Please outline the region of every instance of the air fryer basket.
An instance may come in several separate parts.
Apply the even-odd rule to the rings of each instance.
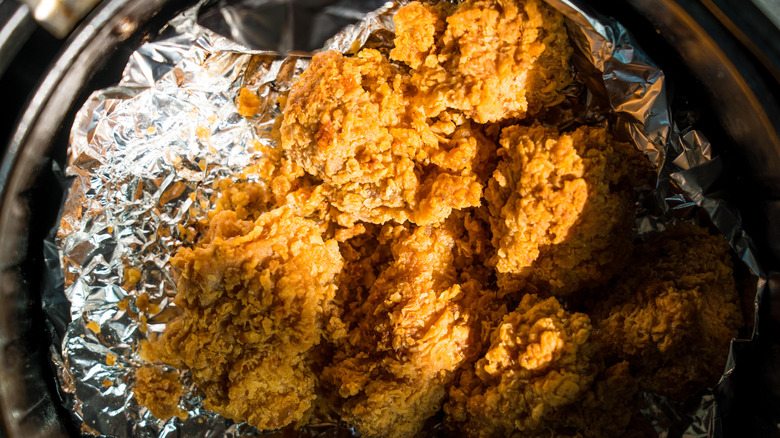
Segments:
[[[178,12],[195,2],[184,0],[104,0],[71,36],[32,97],[16,126],[0,169],[0,394],[0,436],[17,437],[79,436],[80,431],[60,402],[54,369],[49,360],[49,333],[43,311],[41,291],[47,290],[43,252],[44,239],[57,220],[63,192],[53,168],[64,166],[69,131],[76,111],[93,90],[117,83],[129,54],[144,40],[151,37]],[[692,0],[591,0],[588,4],[605,15],[616,17],[635,34],[651,57],[664,69],[670,81],[675,122],[682,127],[693,125],[712,141],[727,168],[727,179],[712,188],[710,195],[729,200],[740,209],[746,228],[757,244],[765,270],[778,270],[780,247],[780,225],[773,222],[780,212],[780,110],[771,83],[777,85],[771,73],[754,64],[739,44],[702,4]],[[780,436],[777,425],[780,421],[780,356],[778,322],[780,318],[780,283],[771,275],[769,283],[757,296],[762,305],[753,340],[735,345],[736,370],[721,393],[716,395],[721,409],[720,423],[725,436]],[[297,6],[322,7],[329,1],[289,0]]]

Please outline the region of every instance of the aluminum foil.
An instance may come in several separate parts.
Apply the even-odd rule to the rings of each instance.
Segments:
[[[202,401],[192,384],[185,385],[184,406],[188,412],[187,420],[158,421],[134,401],[131,390],[134,369],[142,364],[137,352],[139,343],[151,333],[160,333],[173,314],[170,306],[177,290],[168,260],[183,240],[182,230],[207,211],[215,180],[246,178],[242,171],[259,157],[257,143],[277,147],[272,128],[280,112],[278,100],[308,64],[307,54],[278,55],[300,45],[294,42],[359,18],[325,43],[325,47],[351,53],[365,44],[389,44],[393,29],[392,14],[403,3],[391,2],[366,15],[365,3],[348,1],[318,9],[306,26],[295,28],[288,18],[298,13],[292,2],[250,0],[219,5],[204,12],[202,3],[172,20],[159,40],[142,45],[131,57],[118,86],[93,93],[78,113],[71,134],[67,175],[72,181],[64,203],[60,227],[47,246],[50,275],[63,277],[65,302],[60,289],[48,292],[43,303],[62,342],[52,346],[52,359],[57,366],[63,397],[87,434],[127,437],[201,436],[206,437],[258,436],[263,433],[244,424],[233,423],[203,409]],[[574,60],[582,87],[574,87],[570,97],[586,103],[573,117],[582,120],[603,119],[604,106],[620,137],[632,140],[658,168],[659,177],[653,193],[656,207],[636,217],[639,234],[662,230],[671,215],[697,206],[706,211],[763,288],[765,277],[737,212],[706,190],[719,178],[721,167],[704,135],[696,131],[680,132],[673,124],[667,101],[665,75],[643,52],[626,29],[571,0],[547,0],[565,15],[576,52]],[[681,407],[655,394],[643,394],[644,412],[660,435],[667,435],[672,427],[692,437],[719,437],[717,389]],[[261,110],[251,122],[239,115],[234,100],[241,86],[258,92],[262,100]],[[351,432],[328,417],[298,432],[303,435],[334,436]],[[284,10],[282,24],[270,18]],[[218,33],[198,23],[209,22]]]

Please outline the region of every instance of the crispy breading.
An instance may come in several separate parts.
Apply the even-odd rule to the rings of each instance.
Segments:
[[[335,294],[335,275],[341,270],[343,262],[336,241],[323,242],[318,226],[314,222],[295,216],[289,208],[280,208],[258,216],[256,221],[238,220],[235,212],[226,210],[214,216],[204,237],[194,248],[182,247],[171,261],[180,273],[175,304],[183,313],[167,324],[163,336],[147,348],[147,359],[157,359],[176,367],[189,370],[209,409],[236,421],[245,421],[261,429],[275,429],[304,420],[314,398],[315,375],[310,371],[308,353],[318,344],[328,324],[324,316]]]
[[[492,147],[487,140],[472,123],[457,113],[442,113],[429,119],[408,102],[408,95],[415,93],[408,86],[406,74],[376,50],[366,49],[351,58],[330,50],[315,55],[307,69],[291,88],[285,107],[281,132],[283,149],[309,173],[324,180],[329,200],[335,207],[359,220],[375,223],[384,223],[391,219],[401,222],[408,220],[418,224],[429,224],[443,221],[452,210],[479,205],[483,189],[474,170],[486,156],[479,150]]]
[[[208,203],[213,206],[211,210],[200,216],[190,231],[196,236],[202,234],[209,226],[210,219],[223,211],[234,211],[238,220],[255,220],[262,214],[281,206],[287,206],[300,216],[324,222],[337,220],[325,198],[321,182],[306,174],[302,167],[288,158],[279,147],[269,147],[258,142],[254,147],[264,154],[252,166],[248,166],[241,174],[217,180],[212,183],[213,193]],[[207,208],[202,205],[193,208]]]
[[[510,274],[502,279],[509,284],[513,276],[525,279],[539,289],[558,295],[567,294],[585,286],[604,283],[615,273],[630,253],[635,199],[634,186],[650,175],[646,161],[632,145],[613,141],[603,128],[581,127],[570,133],[559,133],[555,128],[546,128],[538,124],[530,127],[510,126],[501,131],[501,160],[484,194],[491,213],[491,226],[496,254],[492,261],[499,273]]]
[[[154,417],[163,420],[167,420],[175,416],[181,419],[185,419],[188,414],[178,406],[182,391],[182,385],[179,381],[179,376],[175,373],[164,373],[159,367],[153,366],[144,366],[137,369],[134,374],[133,394],[138,403],[148,409]]]
[[[401,8],[394,17],[396,28],[395,48],[391,52],[391,58],[406,64],[412,69],[410,82],[419,91],[414,97],[415,105],[423,108],[427,117],[436,117],[441,111],[459,110],[478,123],[496,122],[510,118],[520,118],[537,113],[544,107],[555,105],[563,100],[562,89],[571,82],[569,59],[572,52],[563,22],[563,16],[539,0],[470,0],[459,4],[457,8],[413,2]]]
[[[447,426],[470,436],[508,436],[515,431],[531,435],[545,430],[556,418],[560,409],[580,399],[592,385],[598,371],[593,359],[595,349],[589,338],[592,329],[589,317],[584,314],[566,312],[554,298],[542,299],[527,293],[514,311],[506,315],[492,332],[489,349],[483,357],[461,374],[460,379],[449,391],[449,400],[445,406]]]
[[[729,344],[743,323],[729,252],[729,245],[722,236],[711,235],[706,229],[688,224],[682,223],[637,246],[630,268],[617,279],[606,300],[598,304],[594,316],[597,328],[596,338],[613,359],[629,361],[642,389],[682,398],[707,385],[715,385],[724,370]]]
[[[620,362],[601,372],[588,390],[578,397],[576,401],[566,405],[557,410],[555,416],[546,421],[543,426],[534,430],[516,431],[509,436],[520,438],[619,438],[648,438],[657,436],[650,423],[638,415],[638,386],[636,380],[630,375],[628,362]]]
[[[366,300],[370,290],[379,276],[393,260],[391,245],[407,229],[390,222],[384,225],[367,224],[361,225],[363,232],[354,235],[339,243],[340,252],[344,259],[344,267],[337,277],[338,288],[334,302],[335,314],[344,324],[344,331],[355,327],[360,321],[360,308]],[[338,333],[327,333],[328,339],[337,344],[343,340],[344,334],[340,329]]]
[[[394,46],[390,53],[391,60],[405,63],[412,69],[418,69],[436,47],[438,41],[441,37],[447,25],[445,17],[457,7],[448,2],[440,2],[433,4],[414,1],[398,9],[394,17],[395,31]]]
[[[482,206],[477,208],[472,208],[455,211],[449,216],[442,226],[446,228],[455,239],[454,256],[453,265],[460,281],[465,282],[472,279],[476,280],[483,285],[489,285],[495,281],[492,268],[488,262],[493,253],[493,248],[490,242],[491,235],[489,223],[489,213],[487,207]]]
[[[323,373],[323,381],[335,396],[333,401],[340,409],[342,416],[364,436],[412,436],[420,431],[426,419],[440,409],[446,386],[459,366],[474,357],[474,344],[479,342],[481,331],[479,318],[471,313],[483,296],[474,280],[459,285],[453,264],[455,239],[446,228],[426,226],[404,231],[392,244],[393,261],[378,276],[361,307],[344,318],[355,322],[347,337]]]
[[[591,388],[581,396],[578,401],[563,408],[549,428],[550,433],[543,433],[539,435],[560,437],[567,436],[574,436],[591,438],[624,437],[627,428],[638,411],[638,405],[636,397],[638,389],[637,382],[630,373],[628,362],[622,361],[608,368],[598,375]]]

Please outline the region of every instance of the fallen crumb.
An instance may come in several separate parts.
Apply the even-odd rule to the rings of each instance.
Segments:
[[[141,276],[141,271],[138,269],[133,267],[129,267],[125,269],[123,274],[124,278],[124,288],[127,289],[131,288],[140,280]]]
[[[98,323],[90,320],[87,324],[87,328],[96,334],[100,334],[101,330],[101,329]]]
[[[241,88],[236,104],[240,115],[244,117],[251,117],[258,113],[261,101],[256,94],[246,88]]]
[[[207,141],[210,139],[211,135],[211,131],[208,127],[202,126],[198,126],[196,129],[196,134],[198,138],[202,141]]]

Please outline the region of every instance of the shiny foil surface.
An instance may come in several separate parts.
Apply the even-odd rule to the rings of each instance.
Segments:
[[[62,342],[50,348],[64,397],[86,434],[126,437],[219,437],[279,435],[286,432],[263,433],[244,424],[235,424],[204,409],[201,397],[183,371],[185,386],[182,407],[189,413],[186,420],[159,421],[135,402],[132,393],[132,374],[143,362],[138,355],[138,344],[152,333],[161,333],[170,317],[177,284],[169,260],[184,239],[183,230],[211,208],[210,200],[216,180],[253,178],[243,171],[260,157],[260,146],[281,147],[273,127],[281,113],[279,100],[308,64],[309,53],[289,52],[296,34],[284,17],[297,13],[290,1],[248,1],[214,5],[199,4],[172,20],[156,41],[143,44],[130,58],[118,86],[94,92],[78,113],[71,134],[66,176],[72,180],[56,235],[47,245],[51,276],[63,276],[68,312],[62,312],[62,290],[51,291],[44,295],[44,306],[53,322],[62,326]],[[576,53],[573,59],[579,83],[568,92],[572,109],[561,118],[561,124],[580,122],[613,123],[617,138],[632,141],[658,169],[658,181],[647,200],[658,208],[643,209],[636,219],[638,235],[662,230],[676,212],[699,207],[706,211],[763,288],[765,278],[737,212],[721,201],[704,196],[706,186],[717,179],[722,168],[704,134],[694,131],[680,132],[674,124],[667,100],[665,75],[644,53],[628,31],[618,23],[598,16],[576,1],[547,0],[565,15]],[[352,54],[363,46],[392,45],[393,13],[404,3],[370,4],[346,1],[312,12],[310,33],[326,38],[330,29],[343,28],[323,46]],[[719,409],[711,393],[683,407],[654,394],[643,394],[643,413],[663,436],[672,426],[691,437],[718,437],[712,418]],[[351,436],[351,430],[323,414],[311,425],[296,432],[303,436]],[[239,115],[235,100],[241,86],[257,92],[261,99],[260,111],[250,120]],[[214,21],[222,36],[198,23]]]

